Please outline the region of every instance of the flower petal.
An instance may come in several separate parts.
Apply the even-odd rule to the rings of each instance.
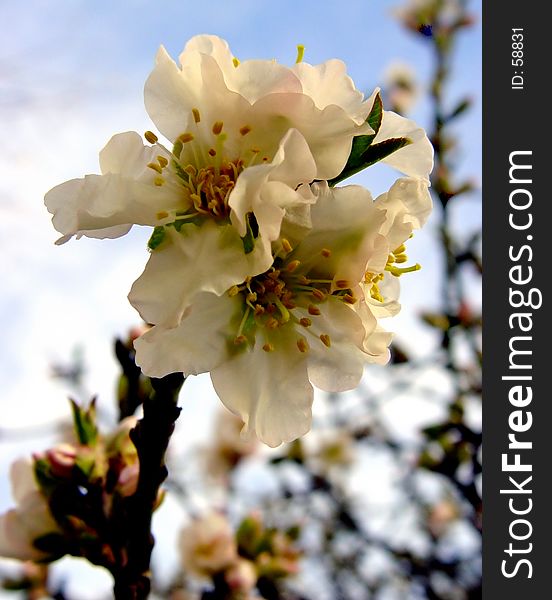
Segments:
[[[227,343],[232,334],[230,329],[233,317],[240,311],[241,299],[207,293],[199,293],[180,324],[174,328],[155,326],[140,337],[134,343],[136,354],[136,363],[141,367],[144,374],[150,377],[161,377],[174,372],[182,372],[186,375],[197,374],[209,371],[218,366],[227,356]]]
[[[311,383],[317,387],[326,391],[335,392],[353,389],[357,386],[361,378],[366,357],[362,349],[364,335],[364,325],[358,314],[348,305],[337,299],[331,298],[319,305],[321,312],[319,316],[311,317],[312,324],[308,329],[310,335],[306,338],[310,346],[308,362],[308,373]],[[321,340],[319,336],[328,336],[329,347]],[[308,317],[306,310],[303,316]]]
[[[429,175],[433,167],[433,148],[424,130],[413,121],[405,118],[391,111],[384,111],[381,125],[373,143],[376,144],[390,138],[407,137],[413,142],[393,153],[382,161],[409,176],[423,179],[429,184]]]
[[[245,350],[211,372],[212,381],[216,391],[224,404],[233,412],[241,417],[245,424],[242,434],[246,436],[255,435],[268,446],[274,447],[297,438],[307,432],[311,425],[311,409],[313,398],[313,389],[309,382],[307,375],[306,355],[298,350],[294,336],[286,333],[279,336],[275,351],[266,353],[262,348],[262,342],[258,340],[253,349]]]
[[[167,228],[167,236],[162,245],[153,251],[143,273],[134,283],[128,296],[131,304],[135,307],[146,322],[171,327],[177,326],[197,293],[203,291],[221,295],[234,285],[242,283],[248,275],[253,276],[269,268],[272,259],[272,255],[266,255],[261,244],[255,244],[254,251],[245,255],[242,239],[231,225],[220,226],[211,221],[207,221],[200,226],[190,224],[184,225],[179,233],[172,227]]]

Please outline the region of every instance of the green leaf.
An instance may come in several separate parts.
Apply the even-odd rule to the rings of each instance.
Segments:
[[[366,136],[359,136],[359,138],[354,138],[352,150],[346,165],[341,173],[336,177],[328,182],[331,187],[343,180],[382,160],[398,150],[412,143],[409,138],[391,138],[376,144],[365,146],[365,141],[360,140],[355,146],[355,140]]]
[[[240,239],[242,239],[245,254],[248,254],[252,252],[254,248],[255,240],[258,235],[258,226],[257,222],[253,213],[248,213],[246,217],[246,224],[247,228],[246,235]]]
[[[156,226],[153,231],[147,244],[148,248],[152,251],[159,247],[164,240],[166,236],[166,230],[164,226]]]
[[[94,399],[86,410],[79,406],[76,402],[71,399],[70,401],[73,414],[74,426],[79,442],[84,445],[95,445],[98,435],[98,431],[96,426],[95,401]]]
[[[379,131],[381,124],[383,116],[383,103],[380,95],[378,91],[375,97],[373,105],[371,111],[366,120],[366,121],[371,127],[374,131],[374,134],[367,136],[359,136],[362,137],[370,137],[374,138]]]

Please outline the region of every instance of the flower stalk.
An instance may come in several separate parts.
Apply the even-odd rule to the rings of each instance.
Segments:
[[[165,454],[178,417],[181,409],[176,406],[179,392],[184,380],[183,374],[172,374],[161,379],[151,379],[153,391],[143,404],[143,417],[129,434],[136,447],[140,466],[139,477],[136,492],[126,500],[122,512],[121,526],[118,534],[120,546],[118,560],[111,570],[114,580],[114,597],[118,600],[141,600],[147,598],[151,588],[150,577],[150,561],[154,540],[151,530],[152,514],[158,502],[159,487],[168,475],[165,463]]]

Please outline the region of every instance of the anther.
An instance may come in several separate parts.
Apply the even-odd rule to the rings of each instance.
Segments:
[[[297,341],[297,346],[300,351],[300,352],[305,353],[309,350],[309,345],[307,341],[303,338],[299,338]]]
[[[265,322],[265,326],[270,329],[276,329],[279,325],[279,321],[273,317],[271,317]]]
[[[176,139],[183,143],[187,143],[194,140],[194,138],[193,134],[192,134],[188,132],[182,134]]]
[[[263,306],[259,304],[256,304],[254,310],[254,312],[255,316],[259,316],[265,313],[265,310]]]
[[[234,340],[234,344],[236,345],[240,345],[246,342],[246,337],[243,335],[238,335]]]
[[[274,351],[274,345],[270,343],[265,343],[262,348],[266,352],[270,352]]]
[[[250,292],[247,296],[247,300],[251,302],[255,302],[257,299],[257,294],[254,292]]]
[[[232,297],[236,296],[239,292],[239,290],[238,286],[234,285],[228,291],[228,296]]]
[[[312,291],[312,295],[316,300],[323,301],[325,298],[326,297],[324,293],[320,290],[316,288],[315,287]]]
[[[331,347],[331,340],[329,335],[327,334],[322,334],[318,337],[320,337],[320,339],[327,348]]]
[[[281,241],[283,249],[287,253],[291,252],[292,248],[291,244],[290,243],[287,239],[283,238]]]
[[[201,119],[199,110],[196,108],[192,108],[192,113],[196,124],[200,122]]]
[[[350,288],[350,283],[346,280],[337,280],[335,283],[336,287],[340,289],[345,289]]]
[[[153,144],[157,143],[158,139],[158,138],[153,132],[148,130],[148,131],[145,132],[144,136],[146,140],[152,144]]]
[[[238,58],[234,57],[233,58],[232,60],[234,67],[238,68],[237,67],[239,66],[240,62]]]
[[[305,50],[305,46],[301,44],[300,44],[298,45],[297,46],[297,51],[296,64],[302,62],[304,56]]]
[[[155,170],[156,171],[160,174],[162,174],[162,168],[159,164],[155,163],[148,163],[147,166],[151,169]]]
[[[215,149],[213,148],[211,148],[208,150],[208,154],[212,157],[216,156],[216,154],[217,154]]]
[[[154,185],[159,187],[163,185],[165,182],[164,178],[160,176],[158,176],[154,178]]]
[[[331,255],[331,250],[326,248],[323,248],[321,251],[321,255],[326,258],[329,258]]]
[[[306,317],[302,317],[299,321],[300,325],[301,325],[304,327],[308,327],[312,325],[312,320]]]
[[[243,136],[247,135],[251,130],[251,127],[248,125],[243,125],[239,130],[240,134]]]
[[[163,156],[158,155],[157,158],[158,162],[162,168],[167,166],[168,164],[168,159]]]
[[[399,264],[403,263],[408,261],[408,258],[406,254],[400,254],[395,257],[395,262]]]
[[[160,220],[167,218],[169,215],[169,213],[165,211],[161,211],[156,214],[157,219]]]
[[[311,282],[307,277],[303,276],[302,275],[299,279],[299,283],[303,285],[309,285]]]
[[[216,121],[213,125],[212,130],[213,134],[218,135],[221,133],[223,126],[223,122],[221,121]]]
[[[298,260],[294,260],[287,264],[286,270],[291,273],[292,272],[296,270],[297,268],[301,263],[302,262]]]
[[[356,297],[350,294],[344,294],[342,297],[343,300],[347,303],[351,304],[355,304],[357,301]]]
[[[320,309],[312,304],[308,306],[308,313],[314,316],[317,316],[321,314]]]

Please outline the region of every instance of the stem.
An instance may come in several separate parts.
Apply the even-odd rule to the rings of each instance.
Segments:
[[[176,406],[179,392],[184,380],[183,374],[170,374],[162,379],[151,379],[153,391],[143,404],[143,417],[129,434],[136,447],[140,466],[139,477],[136,492],[125,500],[121,508],[121,524],[118,533],[118,561],[111,571],[115,580],[114,594],[115,600],[142,600],[148,597],[151,588],[150,577],[150,559],[154,544],[154,538],[151,532],[152,515],[157,503],[160,486],[167,476],[168,471],[165,465],[165,454],[178,417],[181,409]]]

